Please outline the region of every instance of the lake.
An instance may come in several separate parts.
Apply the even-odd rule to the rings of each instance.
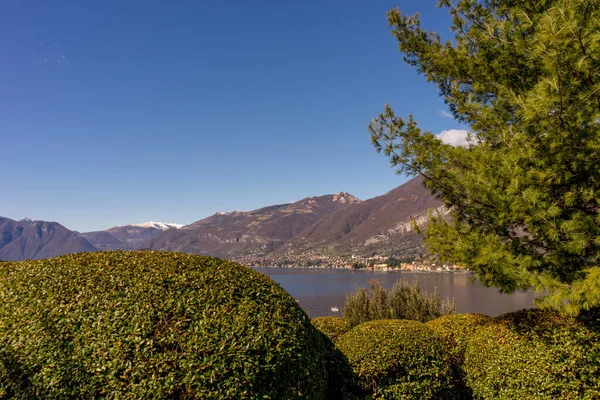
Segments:
[[[269,276],[278,283],[295,298],[311,318],[319,316],[332,315],[341,316],[346,293],[354,293],[357,286],[364,287],[369,287],[369,280],[378,279],[384,287],[390,289],[398,279],[408,279],[410,283],[416,278],[425,292],[433,292],[436,287],[442,299],[454,298],[458,313],[481,313],[492,316],[497,316],[506,312],[532,307],[536,294],[529,292],[516,292],[512,294],[500,294],[497,288],[484,288],[477,280],[472,284],[469,280],[470,275],[462,272],[428,272],[347,270],[335,269],[280,268],[254,267],[254,269]],[[335,313],[331,311],[331,307],[338,307],[340,311]]]

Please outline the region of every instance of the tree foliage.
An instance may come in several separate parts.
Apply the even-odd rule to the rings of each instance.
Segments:
[[[371,320],[400,319],[414,320],[422,322],[426,322],[444,315],[449,315],[455,313],[456,307],[453,299],[444,301],[440,299],[437,290],[430,294],[423,291],[416,279],[412,284],[405,279],[396,282],[390,291],[383,287],[379,281],[374,280],[370,282],[370,290],[363,288],[358,288],[354,294],[347,294],[343,311],[345,320],[346,318],[352,327]]]
[[[436,85],[455,119],[469,128],[469,145],[453,146],[444,143],[431,132],[422,131],[412,116],[401,118],[388,106],[369,126],[372,141],[378,151],[383,151],[400,173],[424,176],[426,185],[442,200],[450,211],[450,219],[433,214],[425,236],[427,246],[446,260],[463,264],[476,273],[484,285],[500,287],[503,292],[533,288],[550,293],[541,301],[574,312],[600,305],[600,216],[598,212],[600,193],[600,0],[441,0],[438,5],[448,9],[452,17],[453,40],[443,41],[438,34],[423,29],[418,15],[408,16],[395,9],[388,12],[388,21],[406,62]]]

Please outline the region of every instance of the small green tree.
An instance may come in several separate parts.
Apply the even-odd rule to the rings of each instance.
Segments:
[[[374,320],[387,319],[392,318],[389,306],[389,295],[387,290],[381,285],[379,281],[371,281],[371,298],[369,304],[369,316],[370,320]]]
[[[411,284],[405,279],[396,281],[389,294],[389,305],[391,318],[417,320],[422,322],[426,322],[437,318],[443,315],[447,315],[454,314],[456,310],[455,304],[453,300],[442,301],[436,288],[433,293],[429,293],[423,292],[417,280]]]
[[[450,218],[432,214],[425,236],[426,246],[446,260],[464,265],[476,272],[483,285],[499,287],[503,292],[533,288],[550,293],[542,302],[574,312],[600,305],[600,29],[600,2],[596,0],[441,0],[438,6],[447,8],[452,16],[453,41],[442,42],[440,36],[421,27],[418,15],[406,16],[395,8],[388,13],[388,21],[406,61],[437,86],[455,119],[469,127],[468,145],[455,147],[444,143],[432,133],[422,131],[411,115],[406,119],[397,116],[389,106],[369,126],[372,142],[378,151],[383,151],[400,173],[423,176],[426,186],[443,201],[450,212]]]
[[[437,290],[430,294],[422,291],[417,279],[412,284],[404,279],[396,282],[391,290],[384,288],[379,281],[373,279],[370,283],[370,290],[363,288],[358,288],[354,294],[347,294],[343,312],[346,319],[354,326],[373,320],[394,319],[405,319],[426,322],[444,315],[454,314],[456,308],[453,300],[441,301]]]

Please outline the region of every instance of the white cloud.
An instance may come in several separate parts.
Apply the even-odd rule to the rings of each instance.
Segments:
[[[56,60],[56,63],[61,67],[65,69],[69,69],[70,67],[70,63],[65,56],[66,55],[61,54]]]
[[[49,45],[43,42],[41,42],[39,46],[40,57],[43,64],[52,66],[56,66],[60,68],[65,70],[70,69],[71,64],[69,60],[65,54],[61,50],[59,45],[55,43]]]
[[[450,113],[444,110],[440,110],[438,113],[438,115],[444,118],[447,118],[452,119],[453,117],[454,116]]]
[[[452,129],[448,130],[444,130],[436,136],[445,143],[449,144],[453,146],[467,146],[469,143],[467,139],[468,131],[459,129]],[[471,139],[471,143],[474,143],[474,139]]]

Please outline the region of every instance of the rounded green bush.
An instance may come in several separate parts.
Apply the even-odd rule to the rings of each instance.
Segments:
[[[378,320],[360,324],[339,338],[337,343],[338,347],[347,358],[355,373],[362,389],[378,398],[393,399],[439,399],[449,395],[452,380],[449,354],[445,349],[440,339],[432,330],[422,323],[408,320]]]
[[[327,335],[331,340],[335,342],[342,335],[350,331],[351,329],[351,324],[347,319],[333,316],[325,316],[321,317],[318,317],[311,319],[312,324],[320,331]]]
[[[324,354],[327,339],[312,326],[308,317],[291,296],[266,276],[241,265],[213,258],[175,253],[119,251],[68,255],[46,260],[0,263],[0,398],[118,398],[122,399],[261,398],[283,399],[303,397],[313,399],[326,398],[326,362]]]
[[[447,350],[448,350],[455,364],[459,366],[463,363],[465,350],[470,339],[478,328],[483,325],[492,321],[491,317],[481,314],[453,314],[440,317],[426,323],[426,325],[436,332],[440,337]]]
[[[478,328],[485,324],[490,322],[493,318],[480,314],[453,314],[440,317],[434,320],[428,322],[425,324],[438,334],[443,344],[450,355],[453,369],[455,399],[472,399],[472,392],[467,386],[465,380],[465,374],[463,370],[464,355],[468,342]]]
[[[353,399],[362,392],[356,387],[356,383],[354,377],[354,373],[346,358],[333,343],[343,334],[349,331],[351,328],[349,321],[343,318],[330,316],[311,318],[311,323],[324,335],[330,339],[331,344],[325,353],[327,364],[328,398],[345,399]]]
[[[469,342],[465,354],[464,368],[468,385],[471,389],[475,398],[488,399],[600,399],[600,341],[598,335],[574,318],[564,316],[553,310],[523,310],[498,316],[493,322],[479,328]]]

